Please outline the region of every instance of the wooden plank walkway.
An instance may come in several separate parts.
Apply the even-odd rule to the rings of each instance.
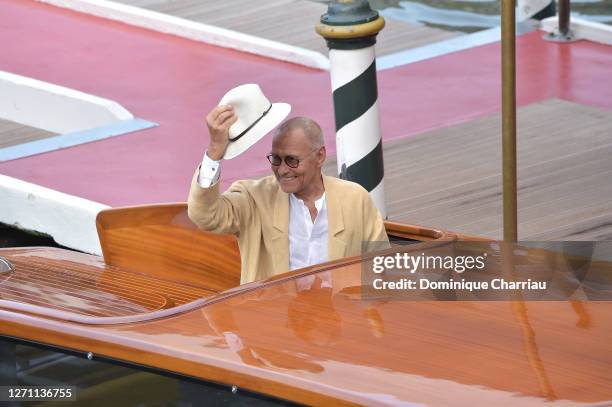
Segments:
[[[327,9],[327,4],[305,0],[225,0],[221,1],[201,0],[114,0],[114,1],[228,29],[317,51],[327,55],[328,50],[323,39],[313,30],[316,24]],[[457,36],[461,34],[423,26],[419,26],[395,20],[386,19],[386,26],[378,36],[376,52],[380,56],[433,43]]]
[[[612,240],[612,111],[552,99],[521,108],[518,112],[518,198],[519,240]],[[384,145],[385,172],[387,207],[390,219],[501,239],[503,235],[501,160],[501,115],[496,115],[410,137]],[[335,159],[329,159],[325,169],[326,174],[336,174]]]
[[[42,139],[56,135],[55,133],[50,132],[36,128],[27,126],[14,122],[0,119],[0,148],[4,148],[28,142]]]

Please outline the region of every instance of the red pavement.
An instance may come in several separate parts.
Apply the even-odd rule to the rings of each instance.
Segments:
[[[203,118],[227,90],[240,83],[256,82],[260,84],[270,99],[293,104],[292,115],[309,116],[320,122],[325,132],[330,153],[334,153],[333,113],[328,73],[161,34],[26,0],[3,0],[0,9],[0,35],[3,44],[0,59],[0,69],[73,88],[117,101],[138,117],[159,123],[159,127],[84,145],[0,164],[0,173],[113,206],[185,200],[192,173],[201,157],[208,140]],[[500,110],[500,46],[493,44],[378,73],[384,141],[410,136],[430,129],[448,126]],[[583,41],[571,44],[548,43],[541,40],[541,33],[536,32],[518,38],[518,104],[522,105],[554,97],[612,109],[612,88],[608,86],[611,78],[612,48]],[[244,156],[224,164],[224,182],[269,171],[265,156],[269,147],[269,137]]]

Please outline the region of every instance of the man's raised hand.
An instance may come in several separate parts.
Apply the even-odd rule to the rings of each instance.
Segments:
[[[222,158],[229,143],[229,129],[238,119],[234,112],[233,106],[228,105],[222,105],[215,108],[207,115],[206,120],[210,136],[210,143],[206,154],[212,159],[216,161]]]

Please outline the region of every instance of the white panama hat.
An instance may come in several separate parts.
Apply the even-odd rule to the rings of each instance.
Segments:
[[[263,93],[259,85],[255,84],[244,84],[232,89],[225,94],[218,105],[231,105],[238,119],[229,129],[229,137],[230,141],[223,158],[226,159],[231,159],[241,154],[261,139],[274,128],[281,123],[291,110],[291,106],[286,103],[271,103]]]

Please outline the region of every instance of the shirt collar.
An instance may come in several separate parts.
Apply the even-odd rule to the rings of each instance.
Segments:
[[[317,212],[320,212],[323,207],[325,203],[326,193],[324,192],[321,197],[314,202],[315,207],[317,210]],[[293,202],[298,202],[302,205],[305,206],[304,201],[298,198],[293,194],[295,193],[291,193],[290,196],[290,200],[293,204]]]

